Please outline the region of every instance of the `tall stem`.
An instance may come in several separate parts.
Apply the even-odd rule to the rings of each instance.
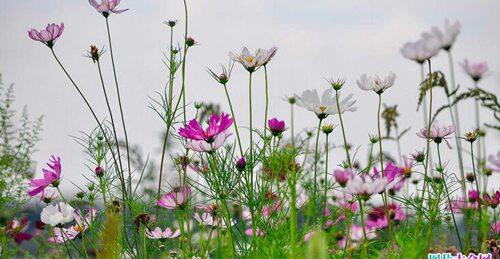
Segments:
[[[383,158],[382,138],[381,131],[381,113],[382,97],[382,93],[378,94],[378,106],[377,119],[377,123],[379,150],[380,170],[382,174],[382,177],[385,177]],[[387,216],[388,220],[388,230],[389,236],[393,237],[392,236],[391,221],[388,208],[388,203],[386,190],[385,189],[383,195],[382,193],[383,198],[384,208],[384,212]]]
[[[231,115],[233,119],[234,126],[237,137],[238,144],[241,157],[245,156],[244,155],[242,147],[241,140],[234,112],[233,107],[228,91],[226,84],[223,84],[225,92],[230,109]]]
[[[315,219],[316,211],[317,188],[317,166],[319,158],[318,149],[319,143],[319,139],[322,121],[324,119],[320,118],[319,120],[318,127],[316,135],[315,147],[314,160],[314,173],[313,192],[312,206],[313,210],[313,220]]]
[[[329,134],[326,134],[325,147],[325,165],[324,180],[324,184],[323,203],[323,209],[322,213],[323,217],[323,224],[327,223],[326,222],[325,217],[325,212],[327,208],[327,199],[328,179],[328,167],[329,149],[328,140]]]
[[[342,118],[342,112],[340,108],[339,99],[339,92],[338,90],[334,90],[336,91],[336,101],[337,107],[339,114],[338,113],[341,126],[342,133],[345,151],[346,151],[347,160],[349,168],[352,168],[352,166],[349,151],[349,147],[347,143],[344,126]]]
[[[290,107],[291,111],[291,137],[292,147],[296,148],[295,147],[295,141],[294,124],[294,105],[293,103],[289,105],[292,107]]]
[[[446,193],[449,207],[451,212],[452,218],[454,225],[456,233],[459,243],[462,252],[463,250],[464,252],[459,230],[457,226],[457,225],[453,209],[452,208],[451,210],[452,206],[451,200],[447,184],[446,183],[446,179],[444,173],[444,169],[442,166],[441,156],[440,151],[440,146],[438,142],[437,144],[437,148],[439,167],[439,171],[441,171],[441,175]]]
[[[250,179],[249,191],[249,195],[252,202],[250,205],[250,210],[252,217],[252,228],[253,232],[252,235],[254,241],[256,237],[255,207],[254,209],[255,204],[253,204],[253,196],[255,195],[254,188],[254,176],[253,171],[254,167],[253,154],[253,118],[252,95],[252,77],[253,73],[251,71],[249,74],[248,97],[249,95],[249,134],[250,138],[249,155],[249,165],[248,167]]]
[[[481,178],[476,178],[476,181],[480,181],[482,183],[482,172],[481,168],[482,164],[482,156],[483,156],[481,147],[482,145],[481,140],[481,136],[478,140],[478,144],[476,145],[477,151],[477,162],[479,177]],[[479,99],[475,99],[474,103],[475,113],[475,123],[476,129],[480,132],[481,132],[480,111]],[[474,87],[477,88],[478,84],[476,80],[474,83]]]
[[[432,76],[431,61],[429,58],[428,62],[429,76],[428,83],[430,84],[428,89],[429,93],[429,104],[427,125],[426,138],[426,153],[424,171],[424,180],[421,200],[422,204],[424,199],[426,188],[427,188],[429,159],[430,155],[430,130],[432,122],[432,101],[433,97],[432,92],[433,94],[432,83]]]
[[[358,198],[358,201],[360,209],[360,215],[361,225],[363,232],[362,248],[362,255],[366,256],[366,243],[367,239],[365,223],[364,217],[363,202],[361,198]],[[346,237],[347,240],[350,237]]]
[[[297,233],[297,221],[296,196],[297,198],[296,189],[296,165],[297,164],[293,163],[292,170],[292,174],[289,181],[290,181],[290,194],[291,198],[290,219],[290,229],[291,251],[291,259],[295,259],[297,255],[296,253]]]
[[[268,80],[267,67],[268,66],[264,65],[265,87],[265,105],[264,124],[264,129],[263,127],[264,133],[264,143],[266,143],[267,129],[267,121],[268,115],[269,97]],[[264,150],[265,152],[265,148],[264,146]]]
[[[184,41],[184,49],[183,53],[182,70],[182,91],[183,121],[184,125],[186,125],[186,120],[187,122],[186,115],[186,92],[185,88],[186,68],[186,59],[188,47],[186,43],[186,41],[188,37],[187,32],[188,34],[188,17],[187,4],[186,0],[183,0],[185,18],[185,22]]]
[[[129,145],[127,132],[125,122],[123,111],[121,98],[119,86],[117,77],[113,51],[110,31],[109,22],[108,18],[106,16],[106,24],[110,53],[115,84],[116,88],[119,107],[121,118],[122,125],[124,133],[126,148],[127,157],[127,161],[128,179],[129,191],[132,192],[131,170],[130,161]]]
[[[478,239],[480,243],[480,245],[482,244],[483,236],[483,227],[482,229],[483,223],[482,210],[481,206],[481,202],[478,198],[478,205],[480,221],[478,225]],[[474,155],[473,144],[472,141],[470,146],[471,152],[471,157],[473,172],[474,176],[476,180],[475,181],[477,192],[479,197],[481,197],[480,193],[479,184],[477,178],[476,167],[474,161],[475,160]]]

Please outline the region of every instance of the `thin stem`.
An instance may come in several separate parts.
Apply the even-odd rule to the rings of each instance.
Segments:
[[[183,53],[182,70],[182,92],[183,120],[185,126],[186,124],[186,92],[185,88],[186,70],[186,59],[188,47],[186,43],[188,31],[188,15],[187,4],[186,0],[183,0],[185,18],[185,22],[184,41],[184,49]]]
[[[366,244],[367,238],[365,224],[363,207],[363,203],[361,198],[358,198],[358,202],[360,207],[360,215],[361,225],[363,232],[362,248],[363,254],[366,255]],[[350,237],[345,237],[348,238]]]
[[[265,105],[264,124],[264,139],[266,139],[267,133],[267,121],[268,115],[269,99],[269,95],[268,80],[267,67],[268,66],[264,65],[265,87]]]
[[[328,140],[329,134],[326,134],[325,153],[326,158],[325,159],[325,165],[324,180],[324,184],[323,203],[323,209],[322,213],[323,217],[323,224],[325,224],[326,223],[325,212],[327,208],[327,199],[328,179],[328,167],[329,149]]]
[[[441,156],[440,151],[440,146],[438,142],[437,144],[437,148],[439,167],[439,171],[441,171],[441,175],[445,189],[447,197],[449,207],[451,212],[452,218],[454,225],[456,233],[459,243],[462,252],[463,250],[464,252],[459,230],[458,229],[454,213],[452,207],[451,199],[450,196],[447,184],[446,183],[446,179],[444,173],[444,169],[442,166]]]
[[[291,137],[292,147],[295,147],[295,141],[294,124],[294,104],[292,104],[294,103],[290,104],[291,116]]]
[[[241,157],[245,156],[242,148],[241,140],[237,124],[233,107],[228,91],[226,84],[223,84],[225,92],[230,109],[231,115],[233,119],[233,122],[237,138],[239,149]]]
[[[254,175],[253,168],[254,170],[253,151],[253,123],[252,90],[252,71],[249,74],[248,97],[249,95],[249,133],[250,137],[249,156],[249,165],[248,167],[250,179],[249,194],[252,201],[250,208],[252,216],[252,228],[253,232],[252,235],[254,241],[256,237],[256,230],[255,215],[255,211],[253,202],[254,190]]]
[[[483,218],[482,213],[481,202],[482,201],[478,200],[479,217],[478,232],[478,237],[480,244],[482,244],[483,236],[482,226],[483,224]],[[471,152],[471,157],[473,172],[475,178],[475,182],[477,191],[479,197],[481,197],[480,192],[479,185],[477,177],[476,167],[474,162],[475,158],[474,157],[473,143],[472,141],[470,146]]]
[[[113,51],[110,31],[108,18],[106,16],[106,25],[109,44],[111,60],[112,62],[112,66],[114,78],[116,88],[119,107],[122,125],[124,132],[125,141],[127,157],[128,182],[129,186],[129,191],[132,192],[131,174],[130,157],[128,138],[123,111],[121,98],[119,86],[117,77]]]
[[[339,93],[337,89],[336,92],[336,100],[337,108],[339,113],[338,113],[341,126],[342,134],[344,143],[344,147],[346,152],[347,160],[349,168],[353,168],[352,167],[351,161],[349,153],[349,149],[346,138],[344,126],[342,118],[342,111],[340,110],[339,97]]]
[[[429,105],[427,125],[426,138],[426,153],[424,171],[424,180],[422,194],[421,198],[421,202],[423,202],[425,194],[426,188],[427,188],[429,160],[430,154],[430,130],[432,122],[432,117],[431,119],[432,111],[432,101],[433,97],[432,92],[433,94],[432,83],[432,77],[431,60],[429,59],[428,61],[429,77],[428,81],[430,85],[428,90],[429,92]]]
[[[321,117],[319,120],[316,136],[315,146],[314,161],[314,173],[313,192],[312,206],[313,208],[313,220],[315,219],[316,211],[317,188],[317,166],[319,158],[318,150],[319,142],[319,138],[320,134],[321,126],[323,120]]]
[[[290,181],[290,194],[291,198],[290,219],[290,229],[291,251],[291,258],[295,259],[297,255],[296,251],[297,237],[296,238],[297,232],[297,221],[296,200],[297,196],[296,189],[296,165],[294,162],[292,168],[292,173]]]

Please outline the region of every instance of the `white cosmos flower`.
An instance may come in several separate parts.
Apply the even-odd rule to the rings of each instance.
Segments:
[[[404,44],[400,51],[402,55],[406,58],[414,61],[420,64],[424,63],[427,60],[437,54],[437,50],[429,50],[426,46],[423,39],[422,39],[415,42],[408,42]]]
[[[374,194],[381,193],[386,188],[389,183],[385,177],[378,178],[362,177],[356,174],[354,174],[347,183],[346,187],[346,191],[351,194],[355,195],[360,195],[368,197]]]
[[[43,223],[53,226],[53,227],[59,225],[64,224],[70,222],[74,219],[74,208],[67,204],[63,202],[59,202],[58,204],[54,205],[49,205],[42,210],[40,218]]]
[[[446,20],[444,24],[444,30],[442,31],[438,28],[434,26],[434,27],[431,28],[431,32],[439,41],[441,45],[441,48],[445,50],[450,50],[457,37],[460,32],[461,26],[459,22],[459,21],[452,23],[448,20]]]
[[[388,75],[383,78],[377,75],[373,76],[368,76],[364,73],[357,82],[358,86],[363,90],[369,91],[373,91],[379,94],[380,94],[389,88],[393,86],[396,78],[396,75],[392,72],[391,71]]]
[[[251,73],[257,70],[258,69],[270,60],[276,51],[273,52],[271,57],[268,51],[262,50],[257,50],[254,54],[250,53],[250,52],[247,47],[243,47],[240,54],[236,54],[230,51],[229,55],[231,59],[243,65],[245,69]]]
[[[273,58],[276,53],[278,49],[277,47],[273,47],[268,50],[264,49],[258,49],[256,53],[257,53],[257,55],[261,60],[262,65],[264,65],[264,66]]]
[[[357,100],[354,100],[352,93],[345,98],[340,101],[339,100],[340,112],[337,106],[336,97],[337,96],[333,93],[333,89],[329,88],[323,92],[321,99],[316,89],[312,90],[306,90],[300,95],[302,96],[294,95],[297,100],[297,105],[315,113],[319,117],[325,117],[328,115],[333,115],[346,112],[347,111],[351,111],[353,112],[357,110],[357,107],[353,107]]]
[[[428,32],[424,32],[421,36],[421,40],[423,44],[425,49],[429,52],[430,57],[429,58],[437,55],[442,48],[442,44],[440,39],[436,36],[435,35]]]

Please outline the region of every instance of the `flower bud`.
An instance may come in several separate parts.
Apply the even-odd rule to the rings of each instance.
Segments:
[[[236,167],[239,172],[241,172],[245,170],[246,165],[246,161],[244,157],[241,157],[236,163]]]
[[[105,171],[101,166],[97,166],[94,171],[95,173],[98,177],[102,177],[103,176]]]
[[[322,131],[323,133],[328,135],[329,134],[333,132],[334,126],[333,124],[326,124],[322,126]]]
[[[165,24],[169,26],[170,27],[174,27],[176,25],[177,21],[175,20],[170,20],[165,23]]]
[[[466,180],[472,183],[473,181],[474,183],[475,177],[473,173],[472,173],[467,173],[466,176]]]
[[[80,199],[83,199],[85,197],[85,193],[83,192],[78,192],[77,194],[76,192],[76,197]]]
[[[192,37],[188,37],[187,39],[186,37],[185,44],[189,47],[193,46],[197,43],[196,42]]]
[[[471,143],[475,142],[476,138],[477,140],[478,135],[478,131],[476,130],[472,132],[467,132],[465,135],[466,141],[470,142]]]

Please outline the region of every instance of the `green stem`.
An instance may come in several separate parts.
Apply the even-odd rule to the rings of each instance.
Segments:
[[[329,134],[326,134],[325,153],[326,158],[325,159],[325,165],[324,180],[324,184],[323,203],[323,209],[322,213],[323,217],[323,224],[325,224],[326,223],[325,212],[327,208],[327,199],[328,179],[328,171],[329,145],[328,140]]]
[[[361,246],[362,246],[362,256],[364,255],[366,258],[366,244],[367,238],[365,224],[363,207],[363,203],[361,198],[358,198],[358,202],[360,207],[360,215],[361,225],[363,232],[363,238]],[[350,237],[345,237],[348,238]]]
[[[482,211],[481,202],[482,201],[478,200],[479,217],[478,232],[478,239],[481,245],[484,238],[483,230],[482,225],[483,227],[483,220]],[[475,179],[474,183],[475,181],[477,192],[479,197],[481,197],[480,193],[481,193],[479,188],[478,177],[476,170],[476,167],[474,161],[474,156],[473,143],[472,141],[470,146],[471,150],[471,157],[473,172]]]
[[[339,92],[338,90],[334,90],[336,91],[336,101],[337,107],[339,114],[338,113],[341,126],[342,134],[344,143],[344,147],[346,152],[347,160],[349,168],[353,168],[352,167],[351,161],[349,153],[349,149],[346,138],[344,126],[342,118],[342,111],[340,110],[339,97]]]
[[[463,251],[464,251],[461,239],[459,230],[458,229],[454,213],[452,207],[451,199],[450,196],[447,184],[446,183],[446,179],[444,173],[444,168],[442,167],[442,163],[440,151],[440,146],[438,142],[437,144],[437,148],[439,167],[440,172],[441,170],[441,175],[443,182],[445,190],[447,196],[448,204],[449,205],[456,233],[459,243],[462,252]]]
[[[292,147],[296,148],[295,147],[295,141],[294,124],[294,104],[291,104],[291,135]]]
[[[127,132],[126,128],[121,99],[120,90],[117,77],[113,51],[110,31],[108,18],[106,16],[106,24],[110,53],[115,84],[116,88],[119,107],[121,118],[122,125],[124,133],[126,149],[127,157],[128,182],[129,187],[129,191],[132,192],[131,169],[130,162],[130,158],[129,145]]]
[[[296,168],[295,163],[292,168],[292,173],[290,181],[290,192],[291,198],[290,219],[290,229],[291,251],[291,259],[295,259],[297,255],[296,247],[297,243],[297,221],[296,200],[297,196],[296,191]]]
[[[264,65],[265,87],[265,105],[264,124],[264,143],[266,143],[267,129],[268,112],[269,102],[269,95],[268,80],[267,67],[268,66]],[[263,149],[264,149],[265,152],[265,146]]]
[[[431,61],[429,58],[428,63],[429,75],[429,79],[428,81],[430,85],[427,87],[429,87],[428,92],[429,90],[429,105],[427,125],[426,138],[426,153],[424,171],[424,180],[422,194],[421,199],[421,203],[423,203],[426,189],[427,188],[428,174],[429,161],[430,153],[430,130],[432,122],[432,117],[431,119],[432,111],[432,103],[433,97],[432,92],[433,94],[432,83],[432,76]]]
[[[317,166],[319,158],[318,150],[319,142],[319,138],[320,134],[321,126],[323,120],[321,117],[319,120],[317,131],[315,144],[314,163],[314,173],[313,192],[312,206],[313,210],[313,221],[316,217],[316,209],[317,191]]]
[[[225,83],[223,84],[225,92],[230,109],[231,115],[233,119],[233,122],[237,138],[237,140],[241,157],[245,156],[242,148],[241,140],[234,112],[233,107],[228,91],[226,84]]]

